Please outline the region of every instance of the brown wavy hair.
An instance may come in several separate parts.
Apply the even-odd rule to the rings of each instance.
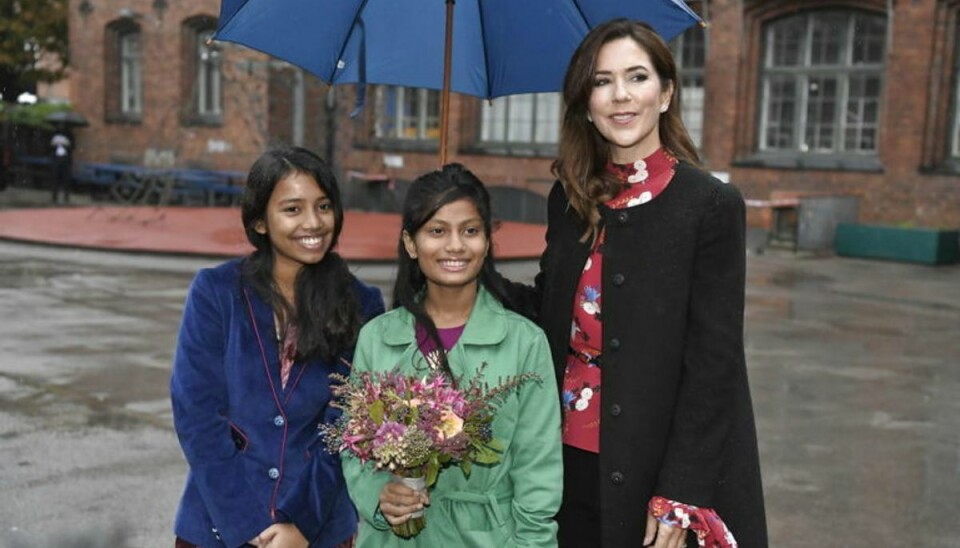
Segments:
[[[562,183],[570,205],[588,225],[583,241],[595,236],[599,218],[597,205],[615,196],[624,185],[605,170],[610,156],[610,145],[587,118],[589,102],[594,88],[594,76],[599,50],[608,43],[623,38],[630,38],[648,54],[663,88],[674,87],[667,111],[660,115],[658,132],[662,146],[676,158],[699,166],[699,155],[681,119],[680,91],[675,61],[667,43],[645,22],[620,18],[609,21],[594,28],[584,38],[573,55],[566,71],[563,90],[564,111],[557,157],[552,166],[552,172]]]

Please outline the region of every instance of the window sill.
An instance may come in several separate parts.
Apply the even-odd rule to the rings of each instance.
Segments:
[[[107,124],[126,125],[140,125],[142,121],[141,115],[125,114],[114,114],[105,116],[105,121]]]
[[[465,154],[516,157],[555,158],[557,154],[558,148],[556,144],[546,145],[542,145],[515,143],[506,144],[502,143],[478,143],[468,147],[462,147],[459,153]]]
[[[180,124],[185,127],[222,127],[223,123],[222,116],[210,116],[196,115],[197,114],[183,118]]]
[[[390,152],[415,152],[436,153],[439,149],[439,145],[437,140],[423,140],[377,139],[373,139],[366,142],[355,142],[353,147],[359,150],[370,150]]]
[[[930,175],[948,175],[953,176],[960,175],[960,158],[947,158],[938,164],[930,166],[924,166],[919,169],[921,174]]]
[[[882,173],[885,169],[878,156],[874,155],[800,153],[781,152],[760,152],[731,163],[732,167],[745,168],[760,168],[794,170],[818,170],[864,172]]]

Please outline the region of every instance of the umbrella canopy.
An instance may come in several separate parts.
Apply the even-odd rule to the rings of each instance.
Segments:
[[[45,121],[52,124],[59,125],[79,127],[84,127],[89,125],[87,119],[78,112],[66,110],[68,111],[56,111],[49,114],[44,117]]]
[[[642,20],[652,25],[664,39],[670,39],[700,20],[681,0],[459,0],[454,7],[454,0],[223,0],[216,39],[238,43],[277,57],[307,70],[329,84],[360,83],[384,84],[443,90],[445,106],[449,90],[486,99],[515,94],[560,90],[569,58],[589,29],[616,16]],[[441,163],[445,162],[446,107],[441,124]]]

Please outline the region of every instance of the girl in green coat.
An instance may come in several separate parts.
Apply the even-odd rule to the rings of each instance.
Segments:
[[[341,456],[349,493],[362,517],[356,547],[555,547],[557,527],[554,520],[562,495],[562,470],[558,394],[549,349],[543,332],[534,324],[504,307],[504,291],[496,280],[490,241],[491,220],[489,195],[481,182],[461,165],[453,164],[418,178],[409,189],[404,205],[402,238],[399,247],[399,271],[394,291],[395,309],[371,321],[360,332],[353,367],[353,372],[401,370],[404,374],[422,374],[432,369],[444,372],[453,379],[472,379],[483,365],[483,376],[490,386],[517,374],[534,373],[542,380],[520,386],[498,410],[492,433],[505,447],[500,463],[488,466],[474,465],[468,479],[458,467],[444,469],[429,494],[390,482],[391,474],[377,470],[345,452]],[[409,540],[395,535],[389,526],[405,522],[420,509],[425,509],[426,528]]]

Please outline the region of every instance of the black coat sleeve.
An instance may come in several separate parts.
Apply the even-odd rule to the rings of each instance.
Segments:
[[[542,301],[545,289],[544,287],[551,255],[553,251],[551,243],[567,207],[567,199],[561,183],[557,181],[552,188],[548,201],[548,225],[545,239],[546,243],[545,250],[541,256],[539,263],[539,271],[534,280],[534,284],[530,285],[511,281],[499,274],[496,275],[505,290],[509,300],[508,307],[535,322],[539,322]]]
[[[738,422],[743,392],[748,389],[743,344],[743,326],[745,267],[745,205],[739,192],[733,185],[718,185],[698,229],[688,308],[688,320],[684,341],[681,381],[669,438],[656,493],[672,500],[712,508],[728,443]]]

